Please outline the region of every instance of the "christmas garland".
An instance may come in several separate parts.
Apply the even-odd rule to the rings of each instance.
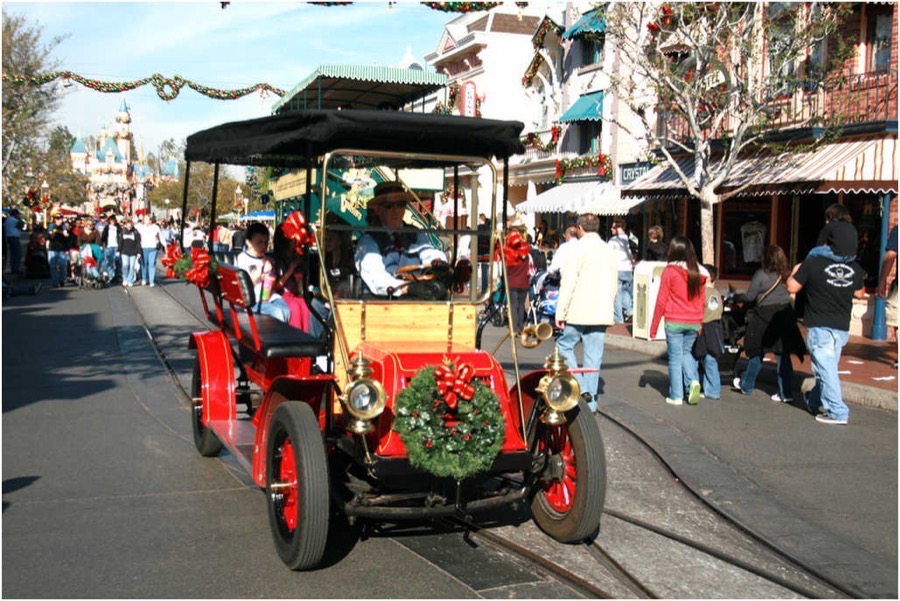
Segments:
[[[557,159],[556,164],[556,176],[557,183],[560,183],[569,169],[576,169],[590,167],[598,167],[597,174],[601,179],[608,180],[612,179],[612,163],[609,155],[600,153],[596,155],[584,155],[570,159]]]
[[[461,86],[457,81],[449,85],[448,94],[448,100],[446,105],[442,102],[438,101],[435,106],[432,112],[438,114],[450,115],[456,106],[459,95],[461,91]],[[481,106],[485,96],[476,96],[475,101],[475,117],[482,117]]]
[[[451,477],[459,480],[489,469],[500,449],[504,439],[505,423],[497,395],[480,381],[474,378],[474,367],[465,363],[456,368],[448,362],[443,366],[422,368],[397,397],[396,415],[393,428],[400,434],[412,465],[440,477]]]
[[[481,11],[490,10],[502,4],[502,2],[422,2],[420,3],[434,10],[438,10],[444,12],[452,12],[465,13],[473,11]]]
[[[2,73],[2,82],[19,85],[27,84],[36,85],[43,85],[60,78],[64,86],[68,87],[72,81],[98,92],[107,93],[117,93],[129,91],[148,84],[152,84],[160,98],[166,101],[174,100],[185,85],[197,92],[212,99],[225,100],[234,100],[258,91],[263,99],[272,93],[283,97],[286,92],[267,83],[260,83],[240,89],[230,90],[211,88],[176,75],[170,78],[157,73],[149,77],[130,81],[110,82],[85,78],[68,70],[30,76]]]
[[[539,134],[532,132],[528,133],[522,141],[528,147],[536,149],[543,152],[552,152],[557,148],[561,130],[559,126],[555,125],[550,129],[551,137],[547,144],[541,141]]]

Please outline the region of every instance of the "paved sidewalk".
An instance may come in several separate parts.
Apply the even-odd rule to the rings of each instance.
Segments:
[[[852,336],[844,349],[839,366],[839,372],[845,401],[853,404],[898,412],[898,371],[895,366],[898,359],[898,342],[876,341],[859,336]],[[607,345],[659,357],[666,356],[665,340],[653,341],[633,338],[630,324],[619,324],[609,328],[606,340]],[[813,377],[808,355],[801,363],[796,357],[792,358],[798,387],[803,386],[804,391],[811,387],[812,381],[803,385],[803,381]],[[770,353],[764,361],[770,368],[764,367],[760,374],[760,381],[775,383],[774,357]],[[740,374],[746,361],[742,358],[737,361],[736,370]],[[730,382],[729,374],[722,372],[724,387]],[[805,329],[801,327],[805,339]]]

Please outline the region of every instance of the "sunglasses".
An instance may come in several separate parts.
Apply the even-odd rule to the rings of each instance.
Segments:
[[[387,209],[391,209],[404,208],[406,207],[406,201],[394,201],[392,202],[387,202],[381,203],[381,206]]]

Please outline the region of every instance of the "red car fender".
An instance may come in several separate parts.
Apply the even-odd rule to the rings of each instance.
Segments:
[[[192,332],[189,347],[197,349],[197,358],[199,362],[200,372],[203,425],[206,426],[210,420],[236,420],[236,385],[232,350],[227,336],[222,331]]]
[[[522,404],[524,412],[523,418],[526,422],[532,410],[535,400],[538,395],[536,389],[541,379],[547,374],[547,370],[537,370],[528,373],[521,377],[520,382],[523,400]],[[509,397],[513,405],[518,407],[518,388],[514,385],[509,388]],[[522,432],[522,423],[517,423],[516,425],[519,432]]]
[[[266,393],[262,403],[255,413],[252,422],[256,427],[256,433],[252,466],[253,479],[259,487],[266,487],[266,454],[268,433],[272,417],[279,406],[288,401],[297,401],[309,404],[318,417],[320,430],[324,432],[327,428],[325,404],[330,397],[329,393],[333,388],[334,376],[329,373],[305,376],[282,376],[275,379]]]

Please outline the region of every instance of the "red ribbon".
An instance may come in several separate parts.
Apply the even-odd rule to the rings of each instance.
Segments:
[[[312,236],[301,212],[295,211],[289,215],[282,225],[282,230],[286,238],[295,242],[297,254],[304,254],[306,248],[312,241]]]
[[[442,396],[445,403],[451,411],[455,411],[458,405],[459,400],[471,400],[475,393],[475,389],[471,382],[475,375],[475,368],[470,364],[464,363],[457,367],[449,366],[441,366],[435,369],[434,375],[438,389]]]
[[[174,270],[175,263],[182,258],[182,253],[177,244],[173,241],[167,246],[165,255],[161,260],[162,264],[166,267],[166,277],[171,278],[176,278],[177,276]]]
[[[511,230],[508,234],[505,244],[503,246],[503,250],[505,261],[508,266],[518,265],[527,259],[530,251],[528,242],[522,237],[518,230]],[[495,255],[494,260],[499,260],[499,254],[495,248]]]
[[[201,248],[193,248],[191,254],[193,266],[185,273],[185,279],[201,288],[206,288],[209,284],[209,270],[210,258],[206,250]]]

